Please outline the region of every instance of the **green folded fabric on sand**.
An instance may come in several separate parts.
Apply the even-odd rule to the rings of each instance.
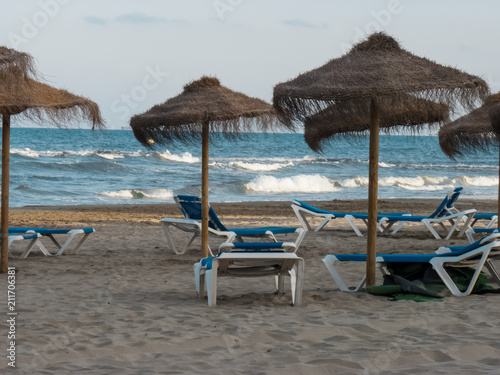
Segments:
[[[417,302],[432,301],[441,301],[445,297],[451,296],[451,293],[434,270],[431,265],[415,263],[414,264],[402,263],[392,263],[390,270],[390,275],[384,275],[384,284],[367,288],[367,292],[374,295],[383,295],[391,297],[390,300],[412,300]],[[465,290],[469,284],[474,274],[475,270],[469,267],[447,267],[447,271],[452,279],[461,291]],[[472,291],[475,294],[491,292],[498,293],[500,289],[495,289],[486,284],[487,277],[483,274],[480,274]]]

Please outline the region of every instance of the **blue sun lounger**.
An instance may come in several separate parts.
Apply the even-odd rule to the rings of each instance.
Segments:
[[[8,255],[12,258],[16,258],[16,257],[12,248],[11,245],[14,241],[18,242],[19,241],[29,241],[27,245],[24,249],[22,253],[17,258],[25,259],[31,252],[36,244],[38,248],[44,255],[49,256],[51,255],[41,242],[40,243],[39,239],[42,235],[35,233],[25,233],[23,234],[9,234],[8,239],[8,248],[9,246]]]
[[[169,243],[169,248],[173,250],[176,254],[184,254],[195,239],[201,236],[201,197],[184,195],[177,195],[174,199],[181,211],[184,215],[186,219],[180,219],[166,218],[162,219],[162,227]],[[274,235],[278,235],[297,234],[294,244],[298,249],[305,235],[305,231],[303,228],[289,227],[278,227],[272,226],[266,227],[244,228],[227,228],[220,220],[211,206],[209,208],[209,234],[221,237],[225,237],[225,242],[233,242],[235,241],[244,242],[243,237],[258,237],[264,239],[269,239],[275,242],[279,242]],[[171,226],[193,234],[187,245],[182,250],[178,250],[170,232]]]
[[[347,221],[358,236],[363,236],[363,235],[353,220],[362,220],[367,226],[368,217],[368,213],[354,213],[336,212],[324,210],[318,208],[301,201],[294,200],[291,206],[302,226],[305,230],[318,232],[322,229],[331,221],[336,218],[342,218]],[[389,225],[380,222],[380,219],[384,218],[386,214],[379,213],[376,218],[379,222],[377,228],[382,232],[387,232],[394,223],[389,223]],[[321,223],[313,228],[309,217],[318,217],[322,219]],[[411,213],[395,213],[389,215],[395,215],[402,216],[411,215]]]
[[[470,243],[472,243],[476,241],[474,237],[474,234],[490,235],[494,233],[498,233],[500,232],[500,228],[472,228],[474,227],[470,228],[466,231],[466,235]]]
[[[60,255],[67,250],[69,246],[75,237],[79,235],[83,236],[73,249],[73,253],[78,253],[82,245],[90,234],[94,232],[94,229],[90,227],[85,227],[83,228],[66,229],[54,228],[9,228],[9,234],[36,233],[43,237],[48,237],[53,242],[56,247],[56,251],[51,255]],[[68,236],[64,243],[61,244],[56,238],[56,236]]]
[[[442,225],[442,222],[453,221],[455,216],[464,217],[462,213],[456,213],[448,212],[446,204],[453,204],[458,198],[463,188],[458,187],[448,194],[439,205],[435,212],[428,217],[418,216],[414,216],[410,213],[377,213],[377,229],[384,234],[387,234],[395,224],[399,222],[398,226],[393,230],[392,234],[395,234],[402,226],[404,222],[402,220],[419,222],[423,220],[424,224],[433,223],[438,223]],[[318,231],[325,227],[330,221],[336,218],[344,218],[359,237],[363,235],[354,222],[355,219],[361,220],[367,225],[368,213],[354,213],[336,212],[323,210],[303,202],[296,200],[292,204],[292,208],[296,214],[300,222],[305,229],[311,231]],[[324,219],[314,229],[309,221],[308,217],[318,217]],[[431,231],[436,238],[440,238],[436,231],[430,225]],[[440,218],[445,216],[450,216],[444,220]]]
[[[423,223],[427,229],[431,232],[436,239],[441,239],[441,237],[432,225],[437,225],[445,231],[445,239],[449,239],[455,231],[458,231],[458,237],[462,236],[471,226],[477,210],[472,209],[461,211],[451,212],[448,206],[451,202],[451,206],[457,200],[459,195],[463,188],[460,187],[455,189],[446,196],[435,211],[431,214],[427,216],[407,216],[393,215],[389,214],[380,219],[379,223],[384,223],[385,225],[399,223],[390,234],[395,234],[406,222]],[[452,226],[448,229],[444,223],[450,224]]]
[[[498,218],[498,213],[488,213],[476,212],[474,215],[474,220],[470,224],[471,229],[480,221],[487,221],[486,228],[493,228],[493,225],[497,222]],[[454,189],[459,192],[453,194],[446,206],[446,210],[450,213],[455,213],[460,212],[454,205],[463,189],[462,187]],[[459,235],[460,238],[463,233]],[[488,233],[487,231],[483,233]],[[488,232],[491,233],[493,232]]]
[[[289,276],[292,293],[292,304],[299,307],[302,302],[302,296],[304,273],[304,260],[296,255],[297,248],[293,242],[244,242],[242,243],[224,243],[220,245],[218,256],[205,258],[194,264],[194,269],[196,288],[199,298],[204,298],[206,285],[209,306],[215,306],[217,297],[217,281],[219,276],[248,277],[275,276],[276,282],[276,288],[280,294],[284,294],[285,277]]]
[[[425,263],[430,264],[453,295],[458,296],[466,296],[470,294],[478,278],[484,267],[486,267],[496,282],[500,285],[500,276],[490,260],[500,257],[500,234],[494,234],[466,246],[442,247],[437,250],[435,254],[376,254],[376,267],[380,269],[383,274],[390,274],[389,268],[391,263]],[[327,255],[323,260],[328,270],[342,292],[354,292],[359,290],[364,286],[366,279],[366,274],[361,280],[356,287],[348,287],[341,276],[337,267],[337,263],[352,262],[366,262],[367,257],[366,254],[339,254],[335,255]],[[461,291],[453,281],[446,270],[448,266],[454,267],[469,266],[475,266],[475,271],[470,283],[465,291]]]

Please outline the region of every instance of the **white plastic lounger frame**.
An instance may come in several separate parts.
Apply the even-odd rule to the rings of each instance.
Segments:
[[[53,242],[56,247],[56,251],[51,253],[51,255],[60,255],[67,250],[74,238],[79,235],[83,236],[73,249],[73,253],[77,254],[85,241],[91,233],[94,233],[94,229],[90,227],[82,228],[69,229],[53,228],[20,228],[14,227],[9,229],[9,234],[16,234],[37,233],[41,235],[41,237],[47,237]],[[62,245],[56,238],[56,236],[68,236],[64,243]]]
[[[12,258],[16,258],[11,251],[11,244],[15,241],[23,241],[25,240],[30,241],[26,247],[18,258],[23,259],[27,257],[31,252],[34,248],[35,244],[45,256],[51,256],[50,252],[49,252],[39,240],[41,235],[32,232],[25,234],[11,234],[8,236],[9,256]]]
[[[322,212],[318,212],[310,210],[305,207],[298,201],[293,201],[291,206],[303,228],[309,231],[317,232],[324,228],[330,221],[337,217],[332,213]],[[349,214],[342,217],[347,221],[358,236],[363,236],[359,229],[353,221],[355,219]],[[319,217],[323,219],[317,226],[313,228],[308,220],[308,216]]]
[[[435,254],[378,254],[376,257],[376,267],[380,269],[383,274],[389,274],[387,267],[390,263],[413,262],[419,262],[419,257],[429,258],[425,261],[421,261],[421,263],[430,263],[445,285],[454,296],[466,296],[470,294],[474,287],[476,282],[484,267],[486,267],[495,281],[500,285],[500,276],[490,260],[494,257],[500,257],[500,234],[493,234],[481,240],[471,249],[461,252],[454,251],[450,248],[444,247],[440,247]],[[328,255],[322,260],[341,291],[348,292],[355,292],[359,290],[364,286],[366,279],[366,273],[356,287],[349,287],[348,288],[335,264],[339,263],[353,261],[366,262],[366,256],[360,254],[358,255]],[[475,266],[475,272],[466,290],[462,292],[453,281],[446,270],[446,266],[453,266],[457,267],[466,266]]]
[[[216,306],[217,292],[217,281],[219,276],[249,277],[266,276],[272,275],[276,276],[276,288],[280,294],[284,294],[285,277],[290,276],[292,304],[299,307],[302,303],[302,297],[304,274],[304,261],[293,252],[275,251],[278,248],[276,243],[267,243],[270,251],[262,250],[266,245],[266,243],[257,243],[259,247],[259,251],[254,251],[248,250],[242,251],[238,251],[239,243],[224,243],[218,248],[222,251],[235,250],[231,252],[222,252],[219,256],[205,259],[209,261],[210,267],[202,260],[194,265],[196,288],[199,298],[204,298],[206,285],[208,301],[208,306]],[[281,249],[287,250],[296,249],[295,244],[291,243],[279,243]]]
[[[189,219],[182,219],[164,218],[161,222],[163,230],[168,242],[168,249],[174,251],[175,254],[179,255],[183,254],[188,250],[195,239],[201,236],[201,221]],[[178,249],[170,231],[171,227],[179,229],[183,231],[192,233],[192,236],[186,245],[182,249]],[[226,231],[221,231],[215,230],[209,227],[209,234],[226,237],[225,242],[231,242],[235,239],[236,235],[234,232]],[[209,245],[209,254],[213,256],[214,255]]]
[[[184,254],[189,248],[195,239],[201,236],[201,220],[198,214],[201,212],[201,198],[194,196],[179,195],[174,198],[181,211],[185,215],[185,219],[165,218],[161,221],[163,230],[167,239],[168,247],[177,254]],[[258,238],[262,241],[270,241],[279,242],[275,235],[297,235],[294,242],[296,247],[299,247],[306,233],[303,228],[287,227],[268,227],[246,228],[228,228],[224,226],[217,216],[213,208],[209,206],[209,235],[214,235],[220,237],[225,237],[223,242],[244,242],[243,237]],[[171,232],[172,227],[187,232],[192,233],[190,240],[182,249],[177,248]],[[209,246],[209,254],[213,255],[212,251]],[[193,216],[189,213],[193,210]]]
[[[473,243],[477,240],[474,238],[474,234],[478,234],[489,235],[495,233],[499,233],[499,228],[469,228],[466,232],[467,239],[469,240],[469,243]]]
[[[75,246],[72,251],[75,255],[79,252],[83,244],[86,240],[90,234],[94,232],[94,230],[90,231],[87,231],[83,229],[77,228],[79,229],[73,229],[64,234],[70,235],[69,236],[66,241],[61,245],[56,239],[52,233],[48,233],[46,234],[42,233],[43,236],[49,237],[59,250],[53,255],[61,255],[67,249],[74,238],[78,235],[83,235],[82,237]]]
[[[362,233],[353,220],[362,220],[366,226],[367,225],[368,219],[368,214],[364,213],[343,213],[331,212],[314,207],[302,202],[296,200],[293,201],[291,206],[303,228],[308,231],[312,231],[317,232],[324,228],[332,219],[342,218],[346,220],[357,235],[363,237]],[[395,222],[380,221],[384,214],[377,214],[378,219],[377,228],[381,233],[387,233],[395,223]],[[323,219],[314,229],[309,220],[308,216],[323,218]],[[409,213],[402,213],[400,214],[395,214],[393,215],[410,216],[412,215]]]
[[[437,217],[409,216],[388,216],[381,219],[380,223],[386,224],[399,222],[399,223],[390,234],[395,234],[401,229],[405,222],[420,222],[424,224],[427,229],[431,232],[436,239],[443,239],[441,237],[433,226],[437,224],[446,232],[444,239],[449,240],[455,231],[459,232],[457,236],[459,237],[470,228],[476,211],[475,209],[470,209],[464,211]],[[450,230],[445,226],[445,222],[451,224]],[[459,227],[460,223],[463,223],[462,228]]]

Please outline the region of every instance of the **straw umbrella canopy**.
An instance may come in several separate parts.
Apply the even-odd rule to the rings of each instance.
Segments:
[[[441,128],[439,132],[439,141],[441,148],[445,154],[452,158],[476,151],[485,151],[499,147],[500,135],[500,92],[488,97],[482,106],[446,125]],[[499,184],[498,203],[498,212],[500,212],[500,186]]]
[[[344,114],[354,115],[360,111],[365,111],[368,104],[370,116],[369,189],[367,261],[367,286],[374,286],[375,278],[376,234],[378,170],[378,145],[381,110],[387,110],[399,106],[402,100],[404,105],[408,105],[408,98],[415,98],[414,106],[424,112],[429,110],[429,101],[447,105],[453,114],[460,107],[473,108],[479,99],[488,94],[488,88],[484,80],[456,69],[438,64],[428,59],[416,56],[403,49],[395,39],[383,33],[375,33],[356,45],[344,56],[331,60],[322,66],[300,75],[292,80],[277,84],[274,89],[273,102],[277,114],[282,121],[288,124],[298,121],[302,122],[308,117],[334,104],[339,115]],[[360,131],[357,127],[341,129],[345,134],[357,135]],[[426,99],[425,104],[417,104],[417,99]],[[411,111],[404,116],[411,121]]]
[[[272,126],[279,125],[274,114],[273,106],[260,99],[249,97],[242,93],[233,91],[221,85],[217,78],[204,76],[186,85],[182,93],[161,104],[153,106],[150,110],[131,118],[130,123],[136,138],[145,146],[150,148],[178,141],[185,143],[196,143],[201,141],[202,147],[202,257],[208,257],[208,161],[210,134],[231,138],[237,137],[240,132],[260,130],[266,130]]]
[[[0,113],[2,117],[2,177],[1,216],[0,220],[1,232],[1,263],[0,272],[7,272],[8,264],[8,232],[9,178],[10,150],[10,129],[11,115],[23,116],[32,121],[41,123],[46,120],[58,127],[63,127],[72,120],[88,120],[92,122],[93,126],[102,127],[103,123],[97,104],[85,98],[74,95],[64,90],[57,89],[28,77],[36,74],[31,56],[5,47],[0,47]]]

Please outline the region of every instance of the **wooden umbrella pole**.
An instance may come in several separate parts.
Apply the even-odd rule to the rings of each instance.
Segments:
[[[9,207],[9,174],[10,152],[10,115],[3,113],[2,116],[2,167],[1,171],[2,175],[1,180],[1,211],[0,224],[1,230],[0,234],[1,242],[1,259],[0,272],[5,274],[8,270],[8,231],[9,225],[8,221]]]
[[[366,276],[366,286],[370,287],[375,284],[376,258],[377,218],[377,202],[378,196],[377,192],[378,188],[378,167],[379,145],[379,130],[380,114],[377,102],[372,97],[370,111],[371,115],[370,134],[369,165],[368,209],[368,228],[367,251]]]
[[[208,177],[209,143],[209,125],[208,121],[203,123],[202,132],[202,232],[201,234],[202,238],[202,242],[201,257],[204,258],[208,257],[208,227],[209,205],[208,183],[209,179]]]

